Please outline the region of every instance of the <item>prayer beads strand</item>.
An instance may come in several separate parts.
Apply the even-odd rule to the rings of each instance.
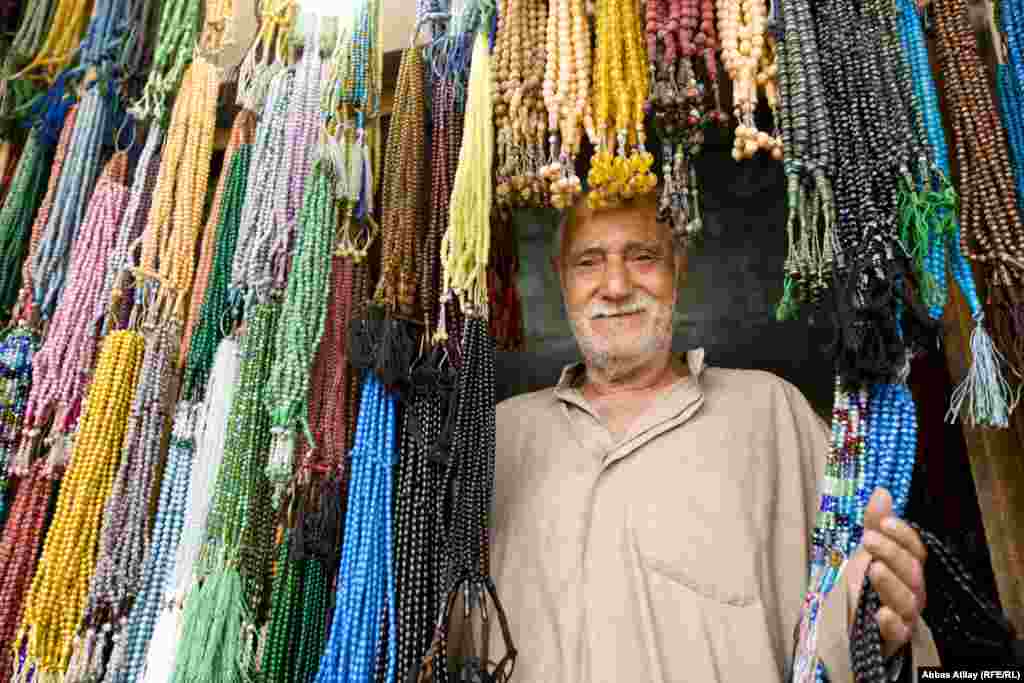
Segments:
[[[132,114],[140,119],[153,119],[162,125],[166,110],[166,102],[171,93],[180,93],[179,86],[184,90],[183,77],[193,56],[193,49],[198,39],[202,9],[202,0],[172,0],[162,3],[157,33],[158,40],[149,76],[143,90],[143,96],[132,108]]]
[[[106,338],[98,362],[94,381],[90,388],[69,468],[63,479],[53,521],[45,540],[43,553],[33,578],[17,640],[27,638],[28,658],[24,666],[34,669],[38,675],[58,675],[65,670],[71,653],[72,638],[81,618],[94,565],[102,507],[111,489],[125,431],[129,406],[141,363],[144,343],[140,335],[129,331],[116,331]]]
[[[185,363],[182,387],[182,398],[194,402],[198,401],[206,386],[217,348],[227,331],[225,323],[229,312],[228,289],[231,265],[236,251],[242,210],[245,199],[247,182],[251,165],[252,145],[244,141],[237,148],[225,173],[225,191],[214,225],[213,261],[210,267],[210,274],[191,339],[190,349]]]
[[[606,208],[632,198],[653,192],[658,180],[651,171],[654,158],[645,148],[644,107],[649,92],[647,54],[642,43],[637,3],[633,0],[600,0],[597,4],[597,64],[594,78],[595,116],[591,140],[596,150],[588,176],[588,205],[594,209]]]
[[[109,96],[105,96],[98,82],[94,81],[87,87],[78,111],[66,158],[59,172],[59,180],[54,190],[52,207],[40,235],[40,245],[32,260],[33,303],[43,320],[50,318],[63,290],[66,274],[68,255],[84,219],[87,203],[100,169],[100,152],[104,132],[110,124],[114,113]]]
[[[7,522],[0,537],[0,680],[10,680],[18,659],[16,644],[16,635],[36,564],[42,549],[46,528],[47,513],[56,490],[53,474],[47,470],[45,461],[40,460],[33,464],[29,472],[22,478],[16,491]]]
[[[28,405],[33,376],[34,357],[39,348],[39,338],[26,325],[20,324],[0,335],[0,527],[7,517],[6,502],[12,476],[19,474],[13,460],[17,451]]]
[[[192,293],[188,317],[184,329],[179,362],[181,367],[185,367],[196,325],[203,312],[202,307],[206,300],[206,293],[214,267],[214,263],[224,246],[220,240],[226,239],[219,227],[222,203],[233,171],[234,156],[240,147],[251,147],[255,126],[255,115],[250,111],[242,109],[236,117],[231,130],[228,146],[224,153],[221,172],[203,233],[203,240]],[[236,193],[239,211],[244,198],[249,164],[246,160],[246,175],[232,182],[242,186],[233,188]],[[226,263],[230,264],[237,238],[238,222],[236,217],[230,230],[225,230],[233,235],[229,242],[230,248]],[[208,357],[212,359],[213,349],[208,349]],[[203,383],[206,378],[200,378],[199,383]],[[223,296],[226,297],[226,281]]]
[[[265,551],[271,544],[269,520],[270,510],[269,490],[262,475],[270,442],[269,418],[260,396],[273,362],[274,334],[278,321],[279,303],[258,302],[247,314],[238,389],[232,403],[224,458],[218,471],[216,488],[206,527],[203,567],[197,568],[197,578],[204,578],[202,585],[194,587],[186,598],[181,636],[175,655],[172,683],[212,679],[217,676],[245,675],[253,647],[243,635],[255,632],[253,621],[263,602],[263,584],[268,566]]]
[[[491,114],[492,69],[487,49],[487,37],[481,33],[475,39],[463,137],[450,203],[449,225],[441,242],[442,292],[451,291],[460,298],[464,310],[483,311],[487,301],[486,275],[490,238],[490,214],[492,186],[489,174],[479,173],[480,168],[490,168],[493,160],[493,140]]]
[[[94,361],[97,340],[93,330],[95,321],[102,317],[107,303],[101,299],[103,280],[103,267],[114,244],[129,190],[124,184],[127,171],[127,154],[119,153],[109,161],[100,179],[71,252],[67,288],[55,312],[42,347],[35,358],[35,374],[28,408],[29,428],[42,428],[58,405],[69,407],[76,403],[86,391]]]
[[[0,324],[10,319],[21,284],[22,263],[26,260],[35,215],[44,193],[54,150],[44,139],[38,130],[33,129],[29,135],[0,213]]]
[[[985,71],[968,18],[968,8],[963,0],[937,0],[934,13],[937,32],[937,48],[941,72],[951,104],[953,137],[958,156],[961,205],[961,249],[968,260],[980,263],[985,272],[991,301],[989,315],[994,332],[993,339],[1005,354],[1010,367],[1020,371],[1024,364],[1024,333],[1014,321],[1024,320],[1020,312],[1019,293],[1024,283],[1024,240],[1019,229],[1019,214],[1012,178],[1012,168],[996,105],[986,85]]]
[[[901,38],[910,63],[911,75],[926,134],[941,182],[940,190],[943,201],[929,217],[932,230],[932,241],[926,260],[934,283],[929,308],[930,317],[940,319],[948,299],[946,277],[947,261],[965,299],[975,325],[970,341],[972,360],[967,374],[954,391],[947,416],[948,421],[959,415],[971,426],[982,425],[1003,428],[1007,427],[1011,402],[1010,387],[1004,375],[1001,356],[984,326],[984,315],[972,272],[961,250],[961,228],[957,213],[958,197],[950,182],[950,165],[936,86],[929,59],[919,10],[913,0],[899,0]]]
[[[131,247],[143,233],[150,209],[161,162],[162,143],[164,139],[163,130],[158,126],[152,126],[136,165],[135,175],[117,239],[106,267],[102,301],[109,302],[108,316],[101,322],[103,334],[126,325],[131,307],[126,291],[126,277],[130,275],[132,262]]]
[[[392,548],[392,470],[395,459],[395,403],[371,371],[365,374],[356,438],[352,456],[352,472],[335,609],[330,635],[320,661],[316,683],[367,681],[371,677],[381,641],[378,636],[383,618],[388,625],[386,681],[395,680],[397,660],[397,640]]]
[[[323,334],[328,302],[333,240],[337,218],[330,164],[323,157],[314,166],[299,222],[295,260],[288,280],[280,323],[277,329],[275,361],[269,377],[266,402],[271,417],[273,438],[272,450],[265,474],[274,487],[274,507],[279,505],[285,486],[293,476],[295,440],[298,427],[303,427],[308,441],[313,442],[308,423],[308,408],[306,400],[309,389],[309,374]]]
[[[423,224],[423,203],[425,198],[426,152],[426,104],[423,91],[424,65],[419,48],[410,48],[403,53],[396,88],[396,103],[392,118],[393,134],[389,135],[384,167],[382,191],[382,270],[375,299],[386,306],[391,314],[414,320],[420,312],[420,291],[419,252],[422,240],[419,227]]]
[[[865,488],[865,436],[869,426],[868,391],[849,392],[843,389],[841,380],[837,376],[832,419],[832,437],[826,461],[824,487],[812,537],[812,557],[810,565],[810,578],[797,635],[797,645],[791,679],[795,683],[820,683],[825,680],[824,668],[816,653],[817,635],[821,607],[828,592],[834,588],[849,556],[855,548],[860,529],[857,525],[859,496]]]
[[[133,603],[121,636],[125,653],[121,666],[115,671],[113,683],[135,683],[140,679],[148,647],[155,631],[164,589],[169,584],[176,550],[187,508],[188,488],[193,460],[192,425],[188,416],[179,414],[175,418],[168,454],[161,481],[152,534],[141,570],[143,582]],[[158,668],[154,666],[147,671],[148,680],[156,683],[166,681],[168,677],[159,678]]]

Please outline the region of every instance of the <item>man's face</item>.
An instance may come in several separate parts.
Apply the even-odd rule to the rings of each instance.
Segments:
[[[639,372],[662,360],[672,349],[672,316],[676,301],[676,269],[685,265],[677,262],[669,228],[657,222],[655,208],[614,209],[590,213],[566,227],[558,265],[567,314],[578,344],[589,368],[601,371],[610,381]]]

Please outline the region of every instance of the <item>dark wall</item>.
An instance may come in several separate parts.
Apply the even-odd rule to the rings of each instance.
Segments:
[[[755,159],[737,164],[730,155],[731,147],[719,145],[707,148],[698,161],[705,223],[705,239],[690,252],[688,279],[678,305],[675,346],[679,351],[698,346],[706,348],[708,364],[725,367],[754,368],[776,372],[799,387],[824,417],[831,413],[833,385],[831,366],[822,349],[829,335],[808,325],[807,319],[779,324],[773,311],[782,291],[782,266],[786,255],[785,220],[785,184],[781,164],[760,155]],[[556,217],[553,212],[520,212],[516,217],[521,266],[520,286],[526,329],[527,351],[517,353],[498,353],[497,385],[498,399],[554,385],[563,366],[580,358],[564,315],[558,281],[549,264]]]

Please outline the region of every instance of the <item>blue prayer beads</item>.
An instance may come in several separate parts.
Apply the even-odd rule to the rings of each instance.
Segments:
[[[352,471],[335,610],[330,633],[316,678],[317,683],[363,683],[373,678],[379,649],[383,644],[380,639],[382,611],[387,608],[388,636],[386,640],[387,680],[394,680],[397,661],[396,608],[392,551],[392,473],[396,455],[395,403],[372,372],[365,374],[352,456]]]

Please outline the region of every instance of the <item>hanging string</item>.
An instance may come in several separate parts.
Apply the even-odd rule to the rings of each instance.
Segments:
[[[453,292],[460,299],[464,311],[484,311],[487,303],[486,273],[490,244],[490,216],[492,187],[489,175],[479,173],[480,168],[490,168],[493,160],[493,143],[491,113],[492,74],[486,36],[478,33],[474,43],[464,131],[450,204],[449,226],[441,241],[442,277],[442,292]]]
[[[103,506],[111,489],[125,431],[132,393],[139,373],[144,344],[140,334],[126,330],[114,332],[105,339],[96,368],[96,379],[90,387],[69,467],[63,479],[53,521],[47,534],[44,551],[34,575],[25,604],[23,621],[17,639],[19,643],[25,638],[29,648],[23,670],[35,671],[36,680],[48,682],[60,677],[67,667],[74,634],[82,616],[89,581],[95,566],[95,553]]]

